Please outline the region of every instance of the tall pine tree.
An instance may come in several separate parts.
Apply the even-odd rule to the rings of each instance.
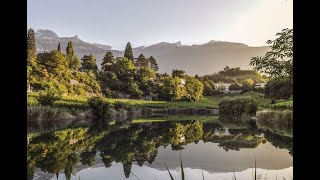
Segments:
[[[27,59],[28,61],[30,60],[34,60],[35,62],[36,58],[36,51],[35,36],[34,30],[30,28],[28,31],[27,36]]]
[[[39,72],[38,69],[40,69],[36,60],[37,58],[35,41],[35,37],[34,30],[30,28],[27,33],[27,82],[29,85],[37,81],[38,76]]]
[[[107,52],[102,61],[101,65],[102,67],[100,68],[104,71],[110,71],[112,66],[113,65],[115,60],[114,61],[114,57],[112,53],[113,52]]]
[[[125,49],[124,57],[126,57],[128,59],[133,61],[133,57],[134,59],[133,54],[132,48],[130,42],[128,42]]]
[[[69,63],[69,67],[71,70],[75,70],[77,71],[79,69],[80,65],[80,61],[77,57],[74,52],[72,41],[69,41],[67,45],[66,52],[67,59]]]
[[[59,42],[57,50],[61,52],[60,42]]]
[[[74,53],[72,41],[69,41],[67,45],[66,52],[66,54],[68,59],[72,59],[74,55]],[[60,43],[59,44],[60,46]]]
[[[157,72],[159,69],[159,68],[158,64],[156,60],[152,55],[149,59],[150,64],[151,68],[152,69]]]

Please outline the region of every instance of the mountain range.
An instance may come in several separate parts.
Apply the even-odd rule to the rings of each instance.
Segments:
[[[226,66],[233,67],[239,67],[242,69],[252,69],[252,66],[249,66],[250,58],[256,56],[263,56],[270,48],[266,46],[256,47],[251,47],[242,43],[218,41],[211,40],[207,43],[198,45],[184,45],[179,41],[175,43],[162,42],[148,46],[133,47],[133,51],[134,57],[138,57],[142,53],[146,57],[152,56],[158,61],[159,67],[159,72],[161,73],[168,72],[170,75],[173,69],[180,69],[185,70],[187,74],[192,75],[199,74],[197,75],[202,75],[215,73],[221,70]],[[75,53],[80,59],[85,55],[94,54],[97,60],[98,67],[99,67],[105,54],[109,51],[113,53],[114,57],[122,57],[124,53],[124,50],[115,50],[111,48],[113,46],[94,43],[85,42],[77,36],[71,37],[60,37],[54,32],[50,30],[38,30],[35,34],[37,52],[49,51],[57,49],[59,42],[64,53],[69,40],[73,42],[73,46]]]

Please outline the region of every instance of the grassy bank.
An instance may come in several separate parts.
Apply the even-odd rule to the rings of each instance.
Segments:
[[[221,96],[217,96],[215,97],[206,97],[201,100],[197,102],[191,102],[169,101],[148,101],[144,100],[124,99],[108,99],[106,100],[113,104],[118,101],[126,103],[137,107],[163,108],[165,107],[170,108],[218,108],[218,104],[220,99],[221,99]],[[87,103],[89,96],[63,96],[62,99],[55,102],[55,106],[60,107],[67,107],[84,108],[88,108]],[[37,93],[28,93],[28,105],[37,105],[38,101],[37,103],[36,97],[40,95]]]
[[[167,116],[169,117],[165,117],[149,118],[142,118],[133,120],[132,124],[133,123],[140,123],[153,122],[157,122],[174,121],[184,121],[199,120],[200,122],[207,123],[218,123],[219,116]]]
[[[283,110],[290,109],[288,110],[293,110],[293,100],[290,100],[286,101],[282,101],[275,104],[271,105],[271,109]]]
[[[173,101],[148,101],[144,100],[124,99],[106,99],[112,104],[118,101],[126,103],[134,106],[140,108],[172,108],[218,108],[218,105],[222,98],[226,96],[249,96],[254,98],[257,102],[260,109],[266,108],[277,109],[281,110],[284,109],[292,109],[293,104],[293,100],[286,101],[282,101],[275,104],[271,104],[271,100],[263,97],[263,94],[255,92],[247,92],[241,95],[237,94],[209,96],[204,97],[203,99],[197,102]],[[54,105],[56,107],[63,107],[83,109],[88,109],[87,101],[90,96],[62,96],[62,99],[58,100]],[[27,101],[28,105],[37,105],[38,103],[36,99],[40,94],[33,92],[32,93],[28,93],[28,97]]]

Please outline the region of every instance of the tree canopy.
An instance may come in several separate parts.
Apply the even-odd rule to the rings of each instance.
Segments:
[[[115,61],[114,57],[112,53],[113,52],[107,52],[103,59],[102,60],[101,67],[102,65],[101,69],[104,71],[111,71],[113,64],[114,66]]]
[[[271,51],[267,52],[264,57],[260,57],[258,56],[251,59],[250,65],[255,66],[254,69],[264,73],[269,74],[271,78],[284,77],[288,77],[292,80],[293,72],[293,29],[288,29],[288,27],[275,35],[279,37],[274,40],[268,40],[267,42],[270,46]]]
[[[177,70],[172,70],[172,77],[175,77],[184,78],[185,74],[185,71],[183,70],[175,69]]]
[[[96,59],[94,55],[92,54],[91,53],[88,57],[88,55],[84,55],[84,57],[80,60],[82,60],[81,67],[84,70],[90,70],[94,72],[97,72],[98,68],[96,63]]]
[[[149,59],[150,64],[151,68],[152,69],[157,72],[159,69],[159,67],[156,59],[152,56],[150,56]]]

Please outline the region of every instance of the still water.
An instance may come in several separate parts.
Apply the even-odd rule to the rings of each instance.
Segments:
[[[28,146],[28,169],[29,179],[36,179],[40,180],[49,179],[66,179],[83,180],[90,179],[103,180],[107,179],[116,180],[139,179],[143,180],[156,179],[170,179],[166,164],[175,179],[181,179],[180,156],[183,164],[186,180],[202,179],[202,172],[205,179],[222,179],[231,180],[234,175],[239,179],[248,180],[253,179],[255,162],[256,162],[257,179],[291,179],[293,175],[293,158],[292,137],[277,134],[265,129],[243,127],[239,128],[232,128],[217,124],[203,124],[195,120],[194,122],[180,122],[174,123],[170,122],[146,123],[109,127],[111,128],[102,132],[92,132],[87,128],[68,129],[44,134],[32,135]]]

